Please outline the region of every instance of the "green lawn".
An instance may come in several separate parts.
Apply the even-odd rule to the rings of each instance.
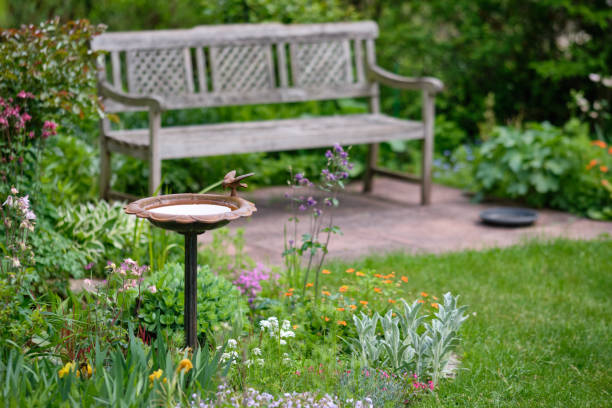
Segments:
[[[358,269],[374,269],[383,275],[392,271],[409,277],[404,296],[412,301],[422,291],[439,295],[449,291],[461,295],[461,302],[469,305],[470,318],[463,327],[462,369],[456,379],[442,384],[437,396],[419,401],[418,407],[540,406],[595,407],[612,406],[612,241],[607,239],[592,241],[556,241],[549,243],[534,242],[509,248],[436,255],[415,256],[396,254],[383,257],[369,257],[355,263],[331,265],[336,271],[350,267]],[[343,275],[332,274],[327,279],[326,284],[332,286],[340,283],[336,278]]]

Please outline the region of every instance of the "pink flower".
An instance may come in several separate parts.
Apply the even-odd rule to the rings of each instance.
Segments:
[[[157,291],[156,286],[154,285],[152,285],[148,287],[148,289],[151,293],[155,294]]]
[[[22,116],[23,121],[24,121],[28,122],[27,121],[31,120],[32,117],[27,113],[24,113]]]
[[[24,90],[21,90],[17,95],[17,97],[22,99],[31,98],[33,99],[34,97],[35,96],[31,93]]]

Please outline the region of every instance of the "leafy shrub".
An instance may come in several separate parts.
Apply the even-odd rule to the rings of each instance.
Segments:
[[[371,317],[361,312],[361,318],[353,314],[353,318],[358,336],[351,339],[354,352],[360,359],[364,368],[381,368],[394,373],[409,372],[416,374],[417,378],[430,377],[434,385],[438,384],[440,378],[448,373],[448,364],[451,352],[456,348],[460,340],[458,331],[462,324],[468,317],[463,314],[467,306],[457,306],[457,297],[453,297],[449,292],[444,295],[444,304],[438,304],[438,311],[433,319],[426,321],[428,316],[419,314],[421,303],[415,301],[410,305],[403,301],[403,310],[394,318],[395,311],[389,310],[383,317],[376,312]],[[378,334],[379,321],[382,328],[383,337]]]
[[[139,311],[139,317],[149,332],[155,333],[159,330],[166,331],[175,331],[183,329],[184,308],[184,265],[175,263],[168,263],[163,269],[146,278],[146,289],[143,294],[142,305]],[[247,310],[246,302],[235,287],[223,277],[215,276],[210,270],[208,266],[203,266],[198,270],[197,283],[198,296],[197,303],[198,330],[200,341],[206,336],[206,332],[222,322],[231,322]]]
[[[522,200],[533,206],[549,206],[597,218],[611,218],[612,200],[608,187],[611,179],[609,170],[612,166],[612,154],[606,150],[606,144],[602,142],[589,143],[586,128],[575,121],[571,121],[563,128],[557,128],[547,123],[539,124],[528,124],[524,130],[508,127],[498,127],[490,140],[482,143],[474,168],[474,179],[479,192],[496,196]]]

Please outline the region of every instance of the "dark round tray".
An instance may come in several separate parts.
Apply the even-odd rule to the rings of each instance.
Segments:
[[[537,212],[533,210],[525,208],[507,207],[498,207],[485,210],[480,213],[480,217],[483,223],[491,225],[514,227],[526,226],[531,225],[537,220],[538,216]]]

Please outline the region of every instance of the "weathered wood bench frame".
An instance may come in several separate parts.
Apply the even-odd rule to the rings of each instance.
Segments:
[[[91,49],[109,51],[100,61],[98,87],[106,112],[149,111],[149,129],[112,130],[108,118],[101,119],[100,129],[100,195],[104,198],[127,196],[110,190],[110,152],[129,155],[150,162],[149,193],[154,194],[161,182],[161,160],[167,159],[265,151],[274,151],[331,146],[335,144],[369,144],[368,166],[364,178],[364,191],[371,191],[374,174],[421,182],[421,204],[429,204],[431,195],[431,173],[434,137],[434,97],[444,87],[437,78],[407,78],[386,71],[376,65],[374,40],[378,37],[378,28],[375,22],[354,22],[304,25],[256,24],[202,26],[191,29],[106,33],[92,40]],[[179,127],[161,127],[163,110],[319,100],[362,97],[369,98],[370,114]],[[422,170],[420,177],[390,171],[377,166],[378,143],[397,139],[423,139]],[[405,90],[422,91],[423,103],[421,121],[400,120],[380,113],[379,84]]]

